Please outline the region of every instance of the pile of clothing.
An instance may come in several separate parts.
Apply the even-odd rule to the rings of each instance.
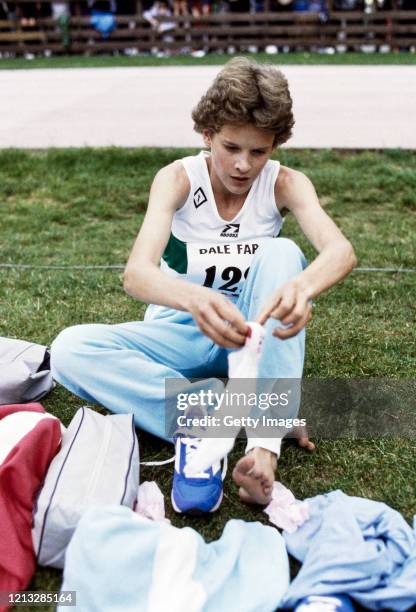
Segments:
[[[81,517],[91,507],[98,505],[123,505],[132,509],[136,504],[139,481],[139,462],[138,443],[132,415],[103,415],[87,408],[79,408],[67,430],[56,417],[46,412],[41,404],[33,401],[46,395],[53,387],[49,361],[49,353],[46,346],[0,337],[0,591],[18,591],[26,588],[35,570],[36,564],[64,568],[65,551]],[[0,602],[1,612],[7,607]]]
[[[404,611],[416,606],[416,515],[413,530],[400,514],[383,503],[346,495],[338,490],[299,502],[281,485],[275,484],[275,496],[266,510],[272,522],[283,530],[256,522],[229,520],[219,540],[208,543],[192,527],[176,528],[165,519],[163,510],[155,508],[163,499],[151,497],[155,487],[139,485],[139,459],[138,444],[132,415],[102,415],[87,408],[79,409],[67,429],[38,403],[5,403],[5,399],[40,397],[52,387],[45,347],[10,344],[0,340],[0,364],[3,376],[0,382],[0,591],[17,591],[26,589],[37,564],[64,568],[62,591],[76,591],[76,609],[84,611],[157,612],[161,610],[196,612],[271,612],[279,608],[294,609],[300,612],[349,612],[358,604],[366,609]],[[289,554],[301,562],[301,569],[290,583]]]
[[[206,543],[197,532],[189,527],[178,529],[162,521],[150,521],[125,508],[108,507],[91,510],[82,518],[67,550],[63,590],[75,590],[81,610],[120,611],[174,610],[209,611],[272,611],[278,608],[315,611],[353,610],[356,602],[366,609],[405,611],[416,605],[416,528],[412,530],[400,514],[383,503],[346,495],[339,490],[306,500],[310,517],[294,531],[279,533],[275,528],[239,520],[229,520],[219,541]],[[295,579],[289,584],[288,552],[303,564]]]

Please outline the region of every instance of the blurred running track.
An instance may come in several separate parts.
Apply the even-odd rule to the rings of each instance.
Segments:
[[[215,66],[187,67],[101,68],[0,71],[0,147],[44,148],[48,147],[117,146],[129,147],[144,146],[170,147],[201,146],[202,139],[192,130],[191,110],[221,68]],[[293,136],[287,145],[291,147],[332,148],[401,148],[416,149],[416,66],[284,66],[283,71],[288,79],[293,99],[296,123]]]

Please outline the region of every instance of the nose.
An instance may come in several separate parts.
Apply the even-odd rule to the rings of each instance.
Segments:
[[[237,158],[237,159],[235,163],[235,168],[239,173],[244,174],[248,173],[251,167],[250,162],[247,156],[246,155],[242,155]]]

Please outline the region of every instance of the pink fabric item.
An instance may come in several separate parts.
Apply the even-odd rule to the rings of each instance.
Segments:
[[[156,482],[146,481],[139,486],[138,495],[138,501],[134,511],[138,514],[155,521],[161,521],[170,522],[165,516],[164,497]]]
[[[279,482],[274,481],[272,495],[272,500],[264,510],[269,517],[269,521],[273,524],[289,533],[294,533],[309,517],[309,511],[307,502],[301,502],[297,500],[289,489]]]

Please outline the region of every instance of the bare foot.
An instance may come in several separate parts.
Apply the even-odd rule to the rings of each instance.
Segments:
[[[273,484],[275,477],[275,472],[277,465],[277,458],[275,454],[267,450],[260,448],[254,448],[250,453],[240,459],[236,465],[232,474],[234,482],[240,487],[239,491],[239,495],[242,500],[247,503],[253,503],[265,505],[270,502]]]
[[[302,426],[297,426],[293,428],[293,435],[297,442],[298,446],[310,452],[315,451],[316,447],[314,443],[309,439],[308,434],[306,427]]]

